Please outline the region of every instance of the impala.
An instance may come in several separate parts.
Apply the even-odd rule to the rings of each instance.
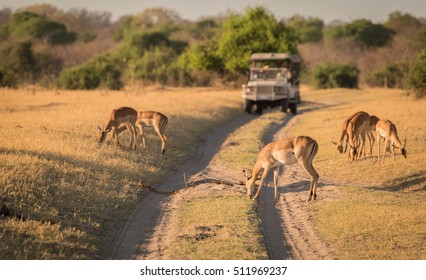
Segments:
[[[277,203],[277,187],[279,170],[282,165],[290,165],[298,163],[308,172],[311,179],[309,196],[307,201],[316,200],[316,187],[319,176],[313,166],[312,162],[318,151],[318,145],[315,140],[307,136],[296,136],[298,137],[286,138],[266,145],[260,152],[257,160],[253,168],[250,176],[243,170],[246,180],[247,195],[250,198],[255,188],[255,182],[261,171],[263,171],[258,189],[253,199],[256,199],[259,195],[265,179],[270,170],[274,168],[274,204]]]
[[[391,141],[392,147],[390,151],[395,162],[395,156],[394,149],[395,147],[401,150],[401,154],[407,159],[407,153],[405,148],[406,142],[404,139],[404,145],[402,145],[398,137],[397,132],[396,126],[390,121],[386,119],[382,119],[377,122],[376,126],[376,130],[378,145],[378,162],[380,165],[380,141],[381,137],[385,138],[385,145],[383,157],[383,162],[388,146],[388,142]]]
[[[370,126],[370,117],[368,113],[365,112],[361,112],[356,115],[353,118],[349,123],[347,129],[348,138],[348,142],[350,147],[349,157],[354,161],[358,156],[358,149],[361,143],[362,144],[359,155],[361,155],[363,148],[365,149],[365,136]],[[365,155],[365,150],[364,152]]]
[[[367,131],[367,136],[369,140],[370,146],[370,155],[372,155],[372,150],[375,142],[374,133],[375,129],[376,131],[376,125],[379,120],[379,118],[378,117],[374,115],[370,115],[370,125]]]
[[[120,125],[124,125],[131,133],[130,138],[130,148],[132,148],[134,142],[134,147],[136,150],[136,139],[135,124],[137,117],[137,111],[132,108],[128,107],[120,107],[120,108],[112,110],[109,120],[104,130],[98,124],[98,129],[100,136],[99,143],[103,143],[108,133],[112,131],[113,138],[115,138],[115,145],[120,146],[118,135],[117,131]]]
[[[136,125],[139,129],[139,133],[142,139],[142,143],[141,144],[144,149],[146,149],[144,133],[143,134],[144,126],[152,126],[155,130],[159,136],[162,142],[162,145],[161,149],[162,153],[165,153],[165,146],[167,138],[164,132],[166,126],[168,122],[168,117],[163,114],[159,112],[153,111],[142,111],[144,112],[139,112],[137,116]],[[117,135],[128,128],[126,126],[122,126],[117,130]]]
[[[346,153],[348,140],[347,128],[349,123],[357,114],[366,112],[360,111],[353,114],[349,117],[343,121],[342,125],[341,134],[339,141],[339,143],[332,141],[331,142],[336,145],[338,150],[341,153],[339,154]],[[343,143],[345,141],[345,147],[343,150]],[[345,139],[345,137],[346,138],[346,142]]]

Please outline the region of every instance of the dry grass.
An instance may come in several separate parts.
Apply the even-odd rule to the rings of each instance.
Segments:
[[[402,91],[374,89],[366,90],[345,90],[338,89],[323,91],[304,91],[304,99],[313,102],[324,102],[330,105],[328,108],[308,113],[302,117],[302,121],[291,130],[292,135],[308,134],[319,142],[319,151],[315,161],[321,181],[342,186],[340,190],[344,195],[336,201],[317,204],[318,228],[324,239],[335,246],[341,259],[426,259],[426,133],[424,124],[426,100],[416,100],[406,96]],[[391,119],[397,126],[400,139],[407,139],[408,160],[405,160],[398,151],[395,163],[388,154],[383,165],[379,167],[377,163],[377,143],[373,149],[374,156],[368,156],[355,162],[349,161],[345,155],[340,155],[334,145],[329,141],[338,139],[342,121],[357,110],[363,110],[378,117]]]
[[[98,91],[76,92],[38,92],[32,95],[24,91],[4,90],[0,91],[1,140],[0,147],[0,202],[5,202],[12,211],[22,215],[24,219],[0,219],[0,259],[81,259],[106,258],[115,228],[138,201],[138,192],[130,183],[141,179],[152,185],[161,181],[167,173],[178,168],[181,163],[189,159],[202,134],[225,121],[242,113],[239,93],[234,92],[194,89],[168,89],[161,91],[148,91],[141,95],[127,95],[122,92],[102,92]],[[153,130],[147,132],[147,149],[134,152],[126,148],[118,148],[110,144],[98,145],[96,128],[98,124],[105,125],[112,109],[126,105],[141,110],[158,110],[170,117],[166,131],[169,139],[165,156],[160,155],[161,142]],[[123,146],[128,144],[128,134],[120,135]]]
[[[267,259],[267,253],[261,233],[259,223],[255,209],[255,204],[247,199],[245,195],[240,194],[233,191],[224,191],[215,194],[191,196],[190,200],[183,203],[177,210],[177,221],[175,226],[179,228],[179,232],[170,243],[173,244],[167,257],[170,259],[196,259],[200,260],[211,259],[233,260],[234,259]]]

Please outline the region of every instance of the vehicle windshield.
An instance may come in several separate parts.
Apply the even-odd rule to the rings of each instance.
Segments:
[[[252,69],[250,72],[250,79],[253,80],[260,80],[258,79],[265,80],[283,80],[283,81],[287,79],[289,74],[288,70],[286,68],[278,69],[277,68],[273,69],[267,69],[264,68],[260,69]]]

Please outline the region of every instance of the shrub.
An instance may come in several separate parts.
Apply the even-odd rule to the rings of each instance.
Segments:
[[[397,62],[395,63],[391,63],[384,67],[373,72],[368,79],[367,83],[371,86],[383,87],[396,88],[405,88],[405,82],[409,69],[409,64],[401,62]]]
[[[0,69],[0,87],[4,87],[15,88],[18,86],[18,80],[16,76],[13,72],[14,71],[4,69]]]
[[[417,98],[421,98],[425,96],[426,94],[426,48],[422,50],[414,63],[411,67],[408,78],[408,85],[410,89],[410,92],[414,93]]]
[[[109,61],[104,57],[97,57],[79,66],[63,71],[57,81],[58,87],[72,90],[83,89],[95,89],[99,87],[102,87],[114,90],[121,89],[123,85],[120,80],[121,74],[114,64]]]
[[[320,88],[334,88],[338,87],[349,88],[358,88],[359,70],[353,65],[341,65],[328,63],[319,66],[313,69],[313,76],[315,87]]]

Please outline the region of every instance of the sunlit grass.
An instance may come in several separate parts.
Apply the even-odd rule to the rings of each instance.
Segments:
[[[334,201],[320,202],[316,205],[317,211],[318,228],[324,239],[336,248],[340,259],[426,259],[426,218],[426,133],[424,124],[426,100],[416,100],[405,95],[403,91],[378,89],[362,90],[347,90],[338,89],[325,91],[305,91],[304,100],[324,102],[330,105],[327,109],[310,112],[302,117],[302,121],[291,130],[292,135],[308,133],[319,142],[319,151],[315,161],[321,180],[341,186],[342,198]],[[360,109],[381,118],[388,118],[396,124],[401,141],[406,138],[407,142],[408,160],[404,159],[397,150],[396,162],[388,155],[382,165],[377,165],[377,142],[373,150],[373,155],[354,162],[349,161],[346,155],[340,155],[330,140],[338,140],[341,124],[345,118]]]
[[[0,202],[5,204],[14,212],[23,216],[24,220],[4,218],[0,220],[0,259],[80,259],[107,258],[117,228],[138,201],[138,191],[130,184],[139,180],[155,185],[162,181],[168,173],[179,168],[182,163],[192,158],[203,133],[224,122],[241,114],[241,101],[238,92],[218,91],[203,89],[167,89],[160,91],[150,91],[146,87],[144,94],[127,95],[122,92],[80,91],[65,91],[58,94],[50,91],[38,92],[32,95],[24,91],[0,89],[0,131],[2,135],[0,142]],[[119,135],[124,148],[119,148],[109,143],[101,145],[97,143],[97,126],[106,124],[111,110],[121,106],[131,106],[138,110],[156,110],[164,113],[170,118],[166,131],[168,138],[166,154],[160,155],[161,142],[153,130],[147,129],[147,150],[139,148],[135,151],[128,149],[128,133]]]
[[[189,201],[184,203],[176,210],[178,219],[175,226],[179,227],[179,233],[171,243],[173,244],[168,258],[177,259],[267,259],[267,255],[260,230],[254,203],[248,200],[245,196],[229,191],[224,191],[223,193],[214,195],[194,197]]]

